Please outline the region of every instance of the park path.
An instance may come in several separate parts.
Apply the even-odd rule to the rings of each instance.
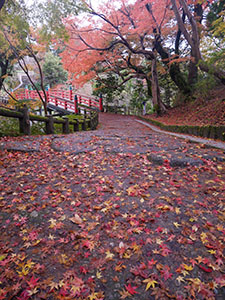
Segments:
[[[57,135],[37,137],[0,138],[0,181],[1,219],[0,260],[1,272],[0,295],[1,299],[79,299],[83,300],[156,299],[210,299],[223,300],[225,295],[225,268],[224,264],[225,250],[224,229],[225,155],[222,149],[209,148],[204,144],[194,143],[189,139],[183,139],[154,131],[140,123],[134,117],[108,114],[100,114],[100,124],[96,131],[82,132],[66,135]]]

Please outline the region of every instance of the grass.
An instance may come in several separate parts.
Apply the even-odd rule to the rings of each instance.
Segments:
[[[13,118],[0,116],[0,137],[5,136],[20,136],[23,135],[19,133],[19,121],[17,118]],[[45,123],[43,122],[32,121],[31,124],[31,135],[44,135],[46,134],[45,129]],[[57,134],[61,134],[62,132],[62,124],[54,124],[55,133]],[[76,115],[69,115],[67,116],[70,121],[78,119],[78,120],[82,120],[84,116]],[[73,131],[73,124],[69,126],[71,134]],[[81,124],[79,124],[79,131],[83,130],[82,129]],[[62,119],[63,118],[57,117],[58,120]]]

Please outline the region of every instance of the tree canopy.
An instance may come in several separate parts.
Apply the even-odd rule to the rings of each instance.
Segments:
[[[89,12],[88,16],[82,18],[82,23],[79,16],[66,19],[66,25],[70,37],[66,49],[62,55],[65,66],[73,77],[74,83],[82,84],[88,80],[94,79],[101,71],[104,75],[110,72],[120,73],[125,81],[129,78],[140,76],[150,78],[157,84],[157,67],[158,61],[162,63],[176,85],[183,94],[190,95],[193,89],[193,85],[197,82],[198,74],[199,69],[205,72],[210,72],[215,76],[224,84],[225,74],[223,69],[204,60],[201,51],[201,41],[207,30],[207,23],[202,21],[203,17],[207,15],[210,1],[190,1],[180,0],[177,2],[173,0],[159,0],[153,1],[147,0],[131,2],[122,0],[117,2],[109,1],[102,5],[100,10],[96,10],[87,2],[85,2]],[[155,103],[161,105],[159,98]],[[159,93],[155,90],[157,97]],[[155,66],[155,70],[151,69]]]

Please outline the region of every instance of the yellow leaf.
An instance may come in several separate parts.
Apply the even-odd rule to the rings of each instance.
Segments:
[[[155,288],[155,284],[157,284],[159,283],[155,280],[151,278],[149,278],[142,281],[145,283],[147,283],[146,290],[145,288],[146,292],[151,286],[154,288]]]
[[[176,207],[175,210],[176,214],[180,214],[181,212],[180,213],[180,208]]]
[[[109,250],[107,251],[106,252],[106,259],[112,259],[114,256],[113,252],[112,254]]]
[[[216,250],[206,250],[211,254],[216,254]]]
[[[31,296],[39,292],[38,288],[36,286],[34,289],[30,290],[28,290],[28,295]]]
[[[4,255],[0,255],[0,261],[4,260],[7,256],[7,254],[2,254]]]
[[[132,253],[128,251],[125,253],[124,253],[123,257],[127,259],[129,259],[131,257]]]
[[[201,282],[202,283],[200,279],[198,278],[187,278],[187,280],[192,282],[194,285],[199,286],[200,286]]]
[[[183,265],[185,269],[185,270],[189,271],[193,270],[193,267],[191,265],[189,266],[185,264],[183,264]]]
[[[29,259],[26,264],[26,266],[30,268],[36,264]]]
[[[57,290],[59,288],[58,283],[52,282],[48,285],[50,288],[50,290],[56,289]]]
[[[52,224],[49,225],[49,228],[54,228],[56,226],[57,222],[55,219],[52,218],[48,221]]]
[[[181,282],[185,282],[184,277],[180,276],[179,275],[176,279],[179,283],[180,285]]]
[[[120,295],[121,295],[120,299],[124,299],[131,296],[131,294],[127,291],[124,289],[121,291],[119,291]]]
[[[97,271],[96,273],[96,277],[99,279],[102,278],[101,272]]]
[[[203,232],[202,232],[200,236],[201,236],[201,240],[204,245],[207,241],[208,242],[207,238],[207,234]]]
[[[181,273],[185,276],[189,274],[189,272],[185,270],[182,270]]]
[[[160,245],[164,242],[159,238],[156,238],[156,243]]]
[[[177,228],[181,226],[182,225],[176,222],[173,222],[174,226]]]
[[[92,300],[99,299],[98,297],[98,293],[93,292],[93,293],[88,296],[88,299]]]

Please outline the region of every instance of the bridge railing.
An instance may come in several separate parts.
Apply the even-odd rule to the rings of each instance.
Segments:
[[[47,100],[48,104],[51,104],[57,107],[59,107],[74,113],[78,115],[78,106],[83,106],[88,109],[88,108],[97,109],[101,111],[103,110],[102,98],[100,95],[99,99],[95,97],[78,94],[74,91],[70,89],[71,90],[53,89],[48,89],[47,91],[46,89]],[[16,93],[16,98],[21,100],[26,99],[38,99],[39,97],[37,91],[25,89],[26,90],[21,90]],[[40,95],[44,98],[44,94],[43,91],[40,91]]]

